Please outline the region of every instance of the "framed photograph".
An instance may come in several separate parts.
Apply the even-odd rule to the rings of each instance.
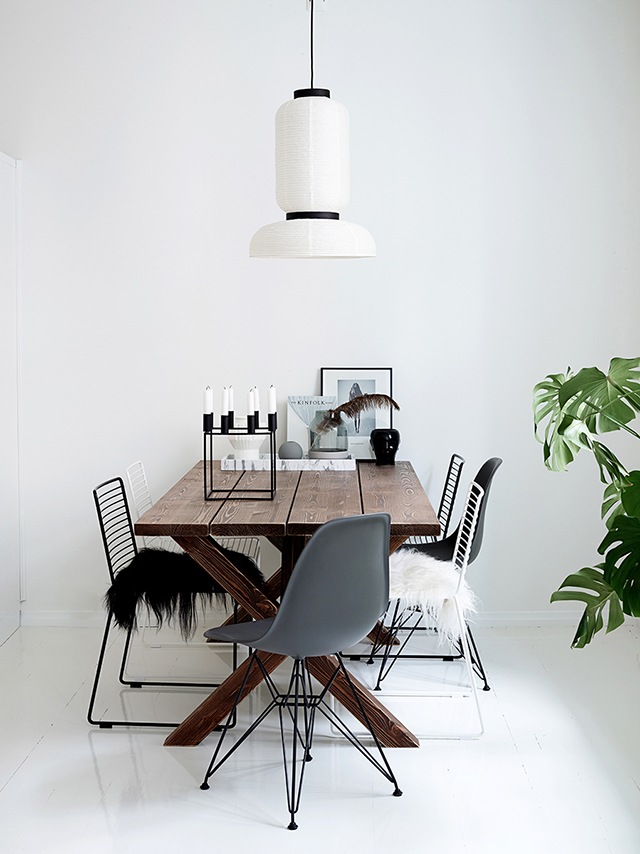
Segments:
[[[392,368],[331,368],[321,367],[321,395],[334,395],[338,406],[359,395],[377,393],[392,396]],[[371,430],[379,428],[389,428],[393,426],[392,411],[384,409],[365,412],[356,419],[344,419],[348,432],[350,454],[357,459],[368,459],[373,457],[369,442]]]

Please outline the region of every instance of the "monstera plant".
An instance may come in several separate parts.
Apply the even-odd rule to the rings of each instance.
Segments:
[[[572,643],[573,647],[581,648],[591,641],[595,633],[606,627],[607,633],[622,625],[625,615],[640,617],[640,470],[629,471],[602,440],[602,434],[623,430],[640,440],[640,434],[630,426],[640,412],[640,358],[631,359],[613,358],[606,375],[596,367],[584,368],[574,374],[569,368],[565,374],[552,374],[536,385],[533,392],[534,428],[536,437],[543,445],[544,464],[552,471],[565,471],[580,450],[592,451],[598,467],[601,481],[605,485],[601,512],[607,531],[597,550],[604,560],[593,567],[585,567],[568,576],[551,597],[551,601],[580,601],[586,606]]]

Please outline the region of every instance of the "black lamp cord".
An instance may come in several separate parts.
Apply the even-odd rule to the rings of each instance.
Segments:
[[[310,61],[311,73],[310,88],[313,89],[314,87],[314,0],[310,0],[311,4],[311,13],[310,36]]]

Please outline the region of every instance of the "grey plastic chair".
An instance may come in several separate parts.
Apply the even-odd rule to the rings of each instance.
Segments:
[[[316,712],[320,712],[393,784],[395,797],[402,794],[382,748],[370,725],[338,650],[351,646],[367,635],[385,610],[388,601],[389,581],[388,565],[390,518],[388,514],[373,514],[334,520],[325,523],[309,541],[297,562],[276,617],[217,628],[204,632],[207,637],[241,643],[254,650],[247,671],[200,788],[209,789],[208,780],[276,707],[279,712],[290,828],[296,830],[295,816],[299,806],[305,767],[310,758]],[[259,668],[271,694],[271,702],[222,758],[218,760],[229,723],[241,698],[251,671],[255,667]],[[366,748],[335,713],[326,700],[329,689],[339,673],[344,677],[356,700],[376,745],[380,760]],[[291,656],[294,660],[293,671],[285,694],[280,693],[263,666],[259,656],[260,651]],[[335,654],[339,663],[330,681],[318,693],[314,693],[306,658]],[[284,723],[288,718],[293,724],[290,770],[288,766]]]

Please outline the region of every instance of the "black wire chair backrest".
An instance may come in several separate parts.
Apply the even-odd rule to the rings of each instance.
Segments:
[[[444,539],[447,536],[452,512],[456,497],[460,481],[461,472],[465,462],[464,458],[454,453],[451,457],[437,514],[441,527],[440,539]]]
[[[118,477],[102,483],[93,490],[93,494],[99,521],[110,578],[112,583],[120,570],[129,564],[138,551],[123,480]]]

